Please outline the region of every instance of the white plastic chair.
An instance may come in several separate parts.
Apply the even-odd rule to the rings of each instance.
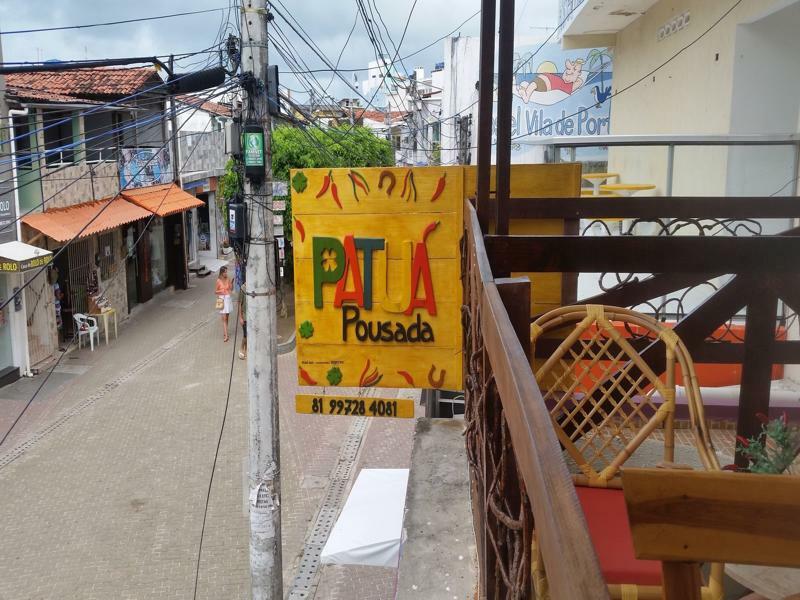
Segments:
[[[80,313],[75,313],[73,317],[76,323],[78,335],[79,348],[81,348],[83,336],[88,335],[90,343],[92,353],[94,349],[94,336],[97,335],[98,345],[100,344],[99,329],[96,318]]]

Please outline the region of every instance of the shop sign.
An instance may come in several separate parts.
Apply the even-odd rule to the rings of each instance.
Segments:
[[[313,169],[291,171],[298,375],[299,385],[337,387],[442,388],[453,390],[461,389],[462,341],[461,316],[462,294],[460,244],[463,225],[463,170],[459,167],[415,168]],[[330,397],[325,397],[323,408],[316,414],[329,414]]]
[[[32,269],[44,267],[52,261],[52,254],[48,253],[41,256],[35,257],[21,261],[17,261],[0,258],[0,272],[9,273],[21,273]]]
[[[246,131],[243,133],[244,145],[244,163],[246,167],[264,167],[264,136],[262,131]]]

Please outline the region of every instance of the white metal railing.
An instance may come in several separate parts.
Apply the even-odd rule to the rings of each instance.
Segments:
[[[766,147],[779,146],[791,148],[793,153],[792,162],[792,176],[789,195],[797,195],[800,176],[800,133],[786,134],[739,135],[735,134],[703,135],[610,135],[588,136],[560,136],[537,138],[533,140],[518,140],[519,145],[538,146],[545,146],[545,162],[561,162],[561,149],[571,149],[570,160],[575,160],[575,150],[579,148],[646,147],[663,147],[667,150],[666,178],[664,196],[672,196],[674,180],[675,149],[679,147],[709,147],[716,146],[739,147]]]

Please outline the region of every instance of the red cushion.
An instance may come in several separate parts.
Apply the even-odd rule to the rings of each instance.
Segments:
[[[623,492],[617,489],[594,488],[578,486],[576,490],[587,521],[590,535],[599,560],[604,577],[609,584],[632,584],[660,586],[662,581],[661,565],[659,561],[637,560],[634,555],[634,550]]]

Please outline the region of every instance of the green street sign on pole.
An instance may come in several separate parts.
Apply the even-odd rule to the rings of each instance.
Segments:
[[[245,126],[243,133],[243,145],[242,143],[244,158],[245,174],[250,177],[263,177],[265,162],[264,135],[263,129],[258,126]]]

